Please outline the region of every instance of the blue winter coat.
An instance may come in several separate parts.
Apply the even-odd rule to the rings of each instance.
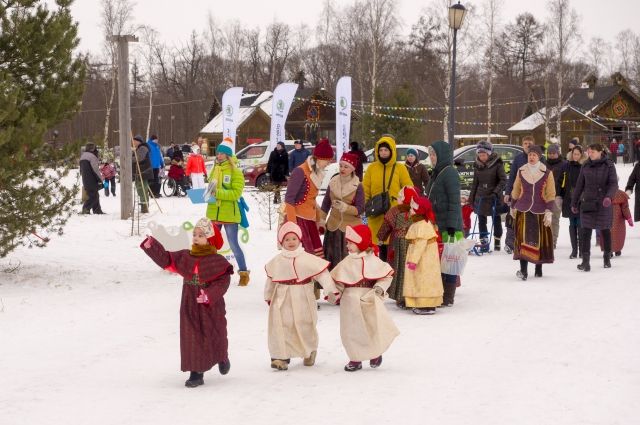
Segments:
[[[305,162],[309,155],[309,153],[307,149],[303,147],[301,150],[294,149],[289,152],[289,172],[292,172],[294,168],[298,167],[300,165]]]
[[[158,143],[151,139],[147,141],[150,151],[151,167],[154,169],[164,168],[164,160],[162,152]]]

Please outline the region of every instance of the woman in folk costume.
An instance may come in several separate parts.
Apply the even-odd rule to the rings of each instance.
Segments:
[[[304,366],[314,366],[318,346],[317,321],[317,312],[313,282],[319,282],[332,300],[339,294],[328,271],[328,262],[305,251],[301,245],[302,232],[299,226],[292,222],[286,222],[278,231],[278,238],[283,250],[266,264],[265,268],[267,276],[264,295],[265,300],[269,306],[268,342],[271,359],[271,367],[280,370],[287,370],[289,361],[292,357],[302,357]]]
[[[243,252],[238,240],[239,225],[242,221],[242,212],[239,204],[244,188],[244,178],[242,170],[237,166],[233,148],[233,143],[230,138],[226,138],[217,146],[215,164],[209,175],[209,184],[207,188],[205,197],[208,201],[206,214],[209,219],[224,227],[227,239],[239,268],[239,286],[245,286],[249,283],[250,275]]]
[[[302,231],[302,243],[305,251],[318,256],[323,257],[323,247],[320,239],[319,222],[320,213],[316,201],[324,176],[326,167],[333,158],[334,154],[333,150],[327,139],[322,139],[315,147],[311,156],[301,165],[292,171],[287,187],[285,198],[285,210],[287,220],[298,224]]]
[[[321,207],[323,215],[326,219],[324,225],[326,229],[323,244],[324,257],[330,262],[330,271],[334,267],[348,255],[347,244],[345,238],[346,225],[354,226],[362,224],[361,216],[364,210],[364,190],[355,172],[359,159],[354,153],[344,153],[339,162],[339,173],[331,178]]]
[[[406,235],[409,245],[406,256],[406,263],[404,273],[404,294],[406,306],[413,308],[413,313],[421,315],[430,315],[435,313],[437,307],[443,305],[443,284],[441,275],[437,233],[434,227],[435,218],[430,201],[425,198],[419,197],[411,200],[411,219],[412,223]]]
[[[388,291],[389,297],[394,300],[399,308],[406,308],[405,301],[403,294],[403,290],[406,256],[409,242],[405,237],[409,228],[413,222],[410,216],[410,205],[412,200],[418,196],[414,187],[410,186],[405,186],[399,191],[397,200],[398,204],[390,209],[385,215],[383,223],[378,232],[378,240],[385,240],[390,237],[390,248],[387,259],[394,271],[393,279]]]
[[[206,168],[205,164],[204,159],[200,153],[197,145],[191,149],[195,150],[189,156],[186,165],[185,174],[191,178],[191,185],[193,189],[201,189],[206,188],[205,183]]]
[[[629,196],[625,191],[618,189],[612,199],[613,215],[613,221],[611,229],[611,251],[617,256],[621,256],[626,237],[626,226],[627,222],[631,227],[635,226],[633,220],[629,206]],[[598,239],[598,244],[603,252],[604,250],[604,244],[601,236]]]
[[[542,264],[554,263],[553,237],[551,227],[556,192],[553,174],[540,160],[542,156],[541,146],[533,145],[529,148],[528,163],[518,169],[511,196],[513,202],[511,213],[514,219],[514,231],[515,237],[513,258],[520,261],[520,270],[515,274],[523,281],[528,279],[528,263],[535,263],[535,277],[542,277]]]
[[[377,257],[377,247],[373,244],[371,232],[367,225],[347,226],[346,237],[349,255],[332,270],[331,274],[341,295],[340,300],[340,327],[341,339],[350,361],[345,367],[345,371],[352,372],[362,368],[362,361],[369,360],[370,367],[377,368],[382,364],[382,355],[389,347],[399,332],[386,309],[383,302],[386,291],[392,280],[393,268]]]
[[[229,372],[227,329],[224,295],[228,289],[233,268],[225,258],[216,252],[224,245],[221,233],[208,219],[202,218],[197,223],[193,231],[192,249],[172,252],[167,252],[157,240],[149,235],[140,246],[150,258],[163,269],[179,274],[183,277],[183,285],[180,312],[180,336],[181,370],[191,372],[189,379],[184,383],[188,387],[196,387],[204,384],[203,374],[217,364],[220,372],[223,376]]]
[[[325,168],[333,158],[334,154],[332,147],[327,139],[321,139],[315,147],[312,154],[304,163],[293,170],[289,179],[285,196],[285,208],[286,220],[298,224],[302,232],[301,240],[305,251],[323,258],[323,246],[320,237],[320,230],[324,231],[320,218],[321,213],[316,201],[325,173]],[[316,286],[315,295],[318,300],[320,292]]]

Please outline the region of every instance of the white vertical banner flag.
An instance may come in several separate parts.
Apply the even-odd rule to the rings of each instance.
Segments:
[[[272,102],[271,127],[270,132],[270,142],[268,148],[268,152],[272,152],[278,142],[284,142],[285,138],[285,123],[294,97],[298,87],[298,84],[294,83],[282,83],[276,87],[273,93]]]
[[[349,151],[350,122],[351,118],[351,104],[352,98],[351,77],[347,76],[343,76],[339,80],[336,87],[336,144],[336,159],[339,160],[343,153]]]
[[[222,99],[223,127],[223,139],[227,137],[231,138],[233,141],[233,151],[236,152],[236,133],[241,100],[243,89],[242,87],[234,87],[226,90],[223,95]]]

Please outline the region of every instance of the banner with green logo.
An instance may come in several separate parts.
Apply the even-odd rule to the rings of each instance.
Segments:
[[[298,87],[298,84],[294,83],[282,83],[276,87],[273,93],[270,138],[268,149],[268,152],[272,152],[277,143],[285,141],[285,123],[294,97]]]
[[[241,99],[243,90],[243,87],[234,87],[226,90],[222,98],[223,138],[230,137],[233,141],[233,151],[236,152],[236,133]]]
[[[336,159],[339,160],[343,153],[349,151],[350,119],[351,121],[351,101],[352,97],[351,82],[351,77],[347,76],[343,76],[338,81],[336,89]]]

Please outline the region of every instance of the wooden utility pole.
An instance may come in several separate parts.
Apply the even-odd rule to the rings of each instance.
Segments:
[[[129,81],[129,53],[128,42],[137,42],[138,38],[132,35],[114,35],[109,38],[110,42],[118,43],[118,105],[119,127],[120,169],[120,190],[121,212],[121,219],[126,220],[133,216],[134,211],[133,198],[132,163],[131,117],[130,104]]]

